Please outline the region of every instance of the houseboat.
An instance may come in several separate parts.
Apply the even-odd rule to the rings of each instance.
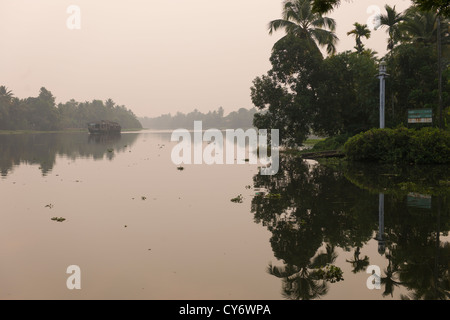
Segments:
[[[109,134],[120,133],[121,131],[121,127],[118,123],[110,121],[103,120],[101,121],[100,121],[88,123],[88,130],[90,134]]]

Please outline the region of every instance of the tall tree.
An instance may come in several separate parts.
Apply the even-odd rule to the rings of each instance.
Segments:
[[[322,46],[326,47],[327,53],[333,55],[336,51],[336,44],[338,39],[335,33],[336,23],[334,19],[322,16],[321,14],[313,12],[310,0],[298,0],[290,1],[288,0],[284,2],[283,7],[282,18],[274,20],[269,23],[269,34],[271,34],[279,29],[284,29],[288,35],[293,35],[301,39],[305,39],[313,43],[317,46]]]
[[[405,20],[405,15],[396,11],[395,5],[392,7],[386,4],[385,6],[386,14],[380,14],[380,28],[387,27],[387,31],[389,35],[387,48],[390,52],[398,42],[401,36],[401,32],[400,23]]]
[[[347,35],[353,35],[355,36],[356,44],[355,48],[359,54],[362,54],[364,50],[364,46],[362,43],[361,38],[364,37],[367,39],[369,39],[371,35],[371,32],[367,25],[368,24],[361,24],[355,21],[354,26],[355,28],[348,32],[347,31]]]
[[[421,9],[416,6],[412,6],[405,11],[405,19],[400,26],[401,36],[401,40],[404,42],[418,42],[429,45],[436,44],[437,38],[437,16],[436,12],[419,10]],[[441,37],[443,46],[450,45],[450,37],[448,28],[441,28]],[[450,19],[441,17],[441,26],[449,25]]]
[[[11,90],[10,90],[5,86],[0,86],[0,129],[10,129],[10,117],[9,113],[12,99],[13,95]]]
[[[355,52],[346,51],[326,58],[321,65],[320,72],[315,90],[315,96],[314,107],[316,111],[315,116],[313,120],[312,127],[317,134],[322,135],[331,136],[339,134],[354,134],[371,128],[376,125],[378,116],[377,109],[372,106],[377,105],[379,88],[377,80],[373,75],[377,73],[377,64],[375,59],[366,54],[359,54]]]
[[[307,40],[290,35],[283,38],[275,44],[271,57],[272,69],[265,75],[256,78],[251,89],[252,102],[260,112],[256,113],[253,123],[256,128],[265,129],[279,129],[280,144],[295,146],[302,144],[310,133],[310,126],[316,112],[314,104],[315,100],[315,89],[320,67],[323,57],[315,44]]]

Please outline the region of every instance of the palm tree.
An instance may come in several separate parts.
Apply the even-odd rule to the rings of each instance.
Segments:
[[[407,9],[405,13],[405,19],[400,27],[402,34],[402,41],[418,42],[426,44],[432,44],[437,42],[437,15],[435,12],[427,11],[421,11],[416,7],[413,6]],[[441,31],[442,45],[450,44],[450,38],[445,35],[449,32],[444,27]],[[446,26],[450,22],[449,19],[441,17],[441,24]]]
[[[366,37],[364,38],[369,39],[371,35],[371,31],[368,28],[367,24],[360,24],[357,22],[355,22],[354,25],[355,28],[347,33],[347,35],[354,35],[356,40],[356,44],[355,48],[359,54],[362,54],[364,50],[364,45],[362,44],[361,37]]]
[[[395,6],[391,7],[386,4],[385,6],[386,14],[380,16],[379,18],[380,24],[379,28],[386,26],[389,36],[387,48],[389,50],[392,52],[392,50],[400,38],[401,34],[400,22],[405,21],[405,14],[399,13],[395,10]]]
[[[4,100],[10,101],[12,99],[13,95],[12,91],[10,90],[5,86],[0,86],[0,99],[6,99]]]
[[[8,129],[10,124],[10,120],[9,122],[10,117],[9,112],[10,114],[10,109],[12,102],[13,95],[11,90],[10,90],[5,86],[0,86],[0,129]]]
[[[322,16],[321,14],[313,12],[310,0],[295,0],[293,1],[285,0],[283,7],[282,19],[273,20],[269,24],[269,34],[271,34],[279,29],[284,29],[288,35],[293,35],[302,39],[307,39],[316,45],[314,46],[322,46],[326,48],[328,54],[333,54],[337,51],[335,46],[338,40],[337,36],[335,35],[336,23],[334,19]]]

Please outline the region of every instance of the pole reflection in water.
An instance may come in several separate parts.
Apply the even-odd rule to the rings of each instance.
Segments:
[[[376,239],[378,242],[378,251],[381,255],[385,254],[386,247],[386,243],[384,233],[384,201],[385,197],[384,193],[379,193],[379,206],[378,210],[379,214],[379,219],[378,223],[379,227]]]

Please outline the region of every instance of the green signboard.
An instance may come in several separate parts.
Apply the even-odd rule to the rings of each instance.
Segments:
[[[410,109],[412,110],[408,110],[408,123],[432,123],[432,109]]]

